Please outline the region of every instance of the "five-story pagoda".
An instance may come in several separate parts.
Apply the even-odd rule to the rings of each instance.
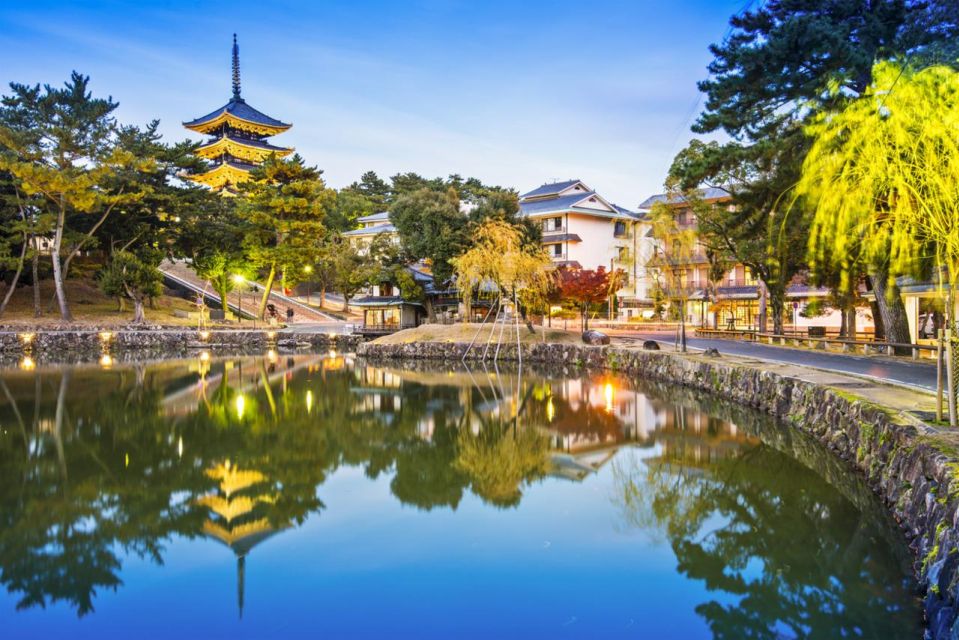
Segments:
[[[188,129],[211,136],[210,140],[197,149],[196,154],[210,161],[209,169],[201,173],[189,174],[187,178],[216,190],[232,191],[236,185],[248,179],[249,173],[272,154],[281,157],[291,154],[294,149],[275,146],[265,141],[268,137],[285,131],[292,126],[270,117],[247,104],[241,96],[238,44],[234,33],[232,56],[232,80],[233,96],[227,104],[205,116],[183,124]]]

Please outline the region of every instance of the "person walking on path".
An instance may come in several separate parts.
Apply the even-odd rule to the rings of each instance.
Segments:
[[[198,330],[204,330],[208,327],[207,314],[207,307],[202,293],[198,293],[195,302],[198,312]]]
[[[287,323],[288,324],[292,324],[293,319],[294,315],[294,311],[291,307],[287,307],[286,311]]]

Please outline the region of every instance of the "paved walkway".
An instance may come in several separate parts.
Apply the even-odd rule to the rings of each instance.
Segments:
[[[936,391],[936,368],[934,362],[901,360],[880,356],[860,356],[848,354],[827,353],[727,339],[712,339],[688,337],[687,343],[690,350],[703,350],[714,347],[722,354],[741,356],[771,362],[805,366],[828,371],[858,375],[931,391]],[[663,348],[672,350],[675,338],[673,333],[609,332],[620,340],[629,342],[650,339],[659,342]]]
[[[202,294],[214,303],[219,304],[219,296],[215,294],[212,287],[208,282],[197,276],[185,261],[164,260],[159,267],[160,272],[181,286]],[[275,290],[270,293],[269,301],[276,306],[283,319],[285,315],[285,310],[292,307],[294,311],[293,323],[340,323],[338,319],[323,312],[284,295]],[[252,281],[251,286],[259,288],[256,294],[248,297],[250,306],[246,310],[247,314],[256,309],[262,286]],[[237,296],[228,296],[227,303],[235,311],[239,312],[238,304],[233,303]]]

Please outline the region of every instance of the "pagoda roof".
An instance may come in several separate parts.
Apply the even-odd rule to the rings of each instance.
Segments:
[[[217,164],[207,171],[202,173],[192,174],[185,176],[191,181],[203,184],[215,189],[219,188],[228,183],[235,184],[248,180],[250,172],[258,167],[257,165],[234,161],[230,160]]]
[[[195,153],[201,157],[214,158],[224,153],[234,156],[243,160],[261,161],[273,153],[278,157],[284,157],[293,152],[292,148],[279,147],[260,140],[227,135],[217,138],[213,139],[199,147]]]
[[[278,133],[289,129],[292,125],[280,121],[266,115],[249,105],[241,98],[234,96],[227,104],[202,117],[183,123],[183,127],[202,133],[211,131],[226,123],[230,124],[239,129],[267,135]]]

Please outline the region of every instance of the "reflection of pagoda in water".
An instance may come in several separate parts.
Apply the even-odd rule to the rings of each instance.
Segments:
[[[231,549],[237,557],[237,592],[239,615],[243,614],[245,579],[245,558],[254,547],[287,527],[289,525],[275,526],[266,516],[267,510],[275,503],[278,496],[269,485],[267,477],[255,470],[242,470],[227,461],[205,471],[209,477],[219,482],[218,491],[197,499],[197,504],[210,509],[210,516],[204,523],[201,533],[220,542]]]

